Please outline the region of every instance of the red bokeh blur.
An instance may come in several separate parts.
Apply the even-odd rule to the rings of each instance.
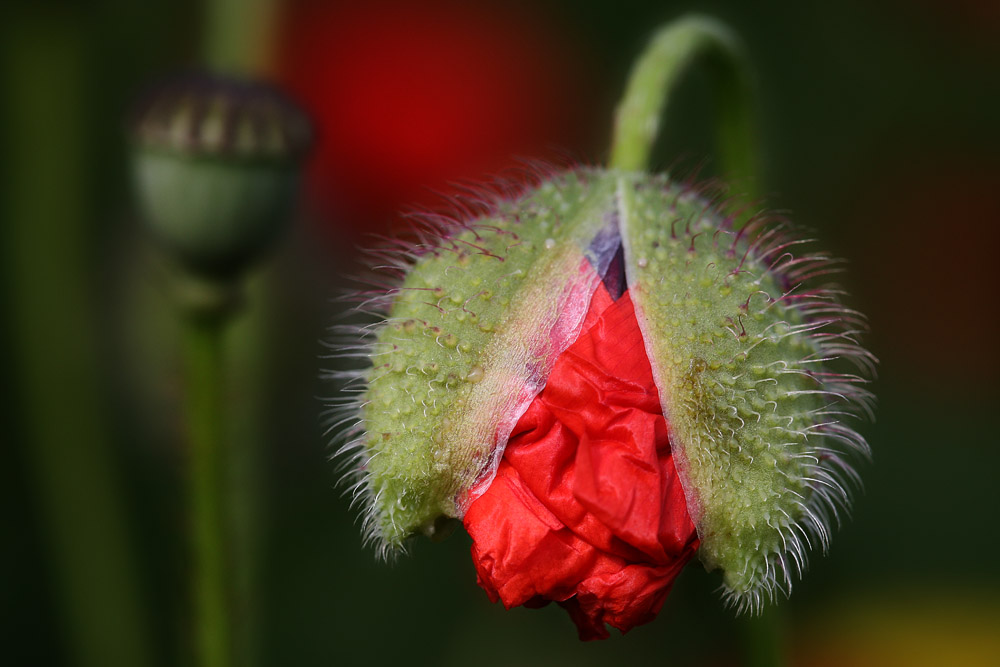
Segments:
[[[436,204],[454,181],[480,180],[518,164],[518,158],[555,158],[563,151],[577,153],[594,114],[583,79],[589,73],[581,50],[551,19],[529,5],[429,0],[417,3],[392,0],[364,3],[293,0],[287,4],[280,37],[278,78],[309,110],[317,124],[318,146],[309,168],[307,190],[313,204],[339,237],[359,231],[381,231],[399,208]]]

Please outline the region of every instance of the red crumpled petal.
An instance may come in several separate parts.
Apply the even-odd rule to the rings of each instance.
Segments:
[[[673,463],[665,421],[629,293],[614,302],[602,284],[594,295],[581,336],[557,361],[547,383],[515,427],[493,483],[468,509],[463,522],[473,540],[472,553],[479,583],[493,601],[501,600],[507,608],[520,605],[538,606],[555,600],[568,610],[583,640],[607,638],[606,623],[624,632],[653,618],[660,608],[675,578],[697,549],[698,540]]]

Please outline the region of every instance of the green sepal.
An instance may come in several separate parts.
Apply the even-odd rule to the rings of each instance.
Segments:
[[[374,342],[365,349],[373,364],[364,374],[356,452],[361,496],[368,501],[368,535],[388,553],[417,531],[434,535],[442,517],[460,518],[469,502],[489,484],[511,429],[544,382],[557,356],[575,339],[602,269],[595,265],[594,248],[623,245],[627,279],[668,426],[676,466],[701,542],[699,556],[707,568],[722,570],[728,599],[740,608],[757,609],[764,600],[790,588],[793,573],[804,568],[808,546],[828,543],[831,518],[848,505],[848,488],[855,476],[848,457],[868,446],[843,418],[868,411],[871,395],[861,387],[874,359],[853,338],[857,315],[839,304],[839,292],[811,279],[832,263],[825,253],[794,254],[805,241],[783,220],[759,218],[740,230],[724,206],[667,177],[612,170],[579,170],[556,176],[517,199],[496,201],[490,214],[447,228],[415,254],[400,287],[389,292],[388,318],[374,330]],[[841,360],[858,365],[861,375],[844,371]]]

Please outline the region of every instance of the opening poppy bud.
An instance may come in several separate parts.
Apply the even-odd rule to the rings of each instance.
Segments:
[[[310,144],[311,129],[305,115],[279,91],[262,83],[204,75],[192,75],[171,80],[150,91],[136,107],[130,129],[133,148],[133,167],[139,203],[144,218],[158,240],[186,267],[201,276],[229,278],[247,268],[284,229],[297,192],[301,161]]]
[[[376,254],[399,282],[361,294],[364,309],[381,308],[386,318],[358,331],[364,339],[347,349],[371,362],[350,377],[359,394],[341,408],[357,419],[344,449],[352,454],[355,499],[364,506],[366,536],[384,555],[401,548],[413,533],[436,533],[442,517],[465,519],[482,586],[508,606],[556,600],[569,609],[585,638],[605,636],[604,622],[625,630],[655,615],[673,579],[695,551],[707,568],[722,570],[726,596],[737,608],[754,610],[779,591],[786,591],[805,565],[807,547],[828,544],[831,519],[847,507],[855,474],[848,461],[869,448],[848,422],[871,411],[872,396],[864,387],[875,360],[855,339],[864,317],[840,305],[840,291],[821,282],[836,266],[827,254],[813,251],[786,220],[767,215],[738,227],[723,205],[667,176],[598,169],[580,169],[554,175],[518,197],[485,201],[481,214],[450,222],[431,217],[419,243]]]

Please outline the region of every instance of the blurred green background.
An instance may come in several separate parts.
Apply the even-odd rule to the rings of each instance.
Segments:
[[[770,206],[789,213],[849,263],[850,302],[871,317],[870,347],[881,358],[878,421],[862,428],[875,452],[853,515],[779,610],[790,663],[804,665],[1000,665],[999,484],[997,306],[1000,191],[1000,5],[991,0],[846,0],[841,3],[573,1],[455,3],[175,0],[13,1],[0,8],[0,352],[5,373],[0,490],[6,523],[0,557],[0,663],[12,665],[185,665],[192,641],[185,626],[187,558],[177,325],[156,252],[146,244],[131,196],[124,122],[130,104],[149,82],[177,70],[210,66],[254,73],[283,85],[314,115],[318,136],[293,233],[253,278],[246,310],[229,334],[231,436],[258,490],[238,499],[238,540],[251,556],[241,566],[249,649],[240,664],[283,665],[370,663],[595,665],[639,660],[655,664],[741,664],[740,637],[747,627],[720,606],[716,578],[693,565],[683,573],[656,622],[601,643],[581,644],[562,609],[504,611],[477,588],[464,532],[439,545],[419,540],[409,556],[387,566],[362,549],[354,517],[338,490],[320,415],[322,340],[365,234],[403,227],[393,212],[412,204],[430,204],[456,180],[479,180],[517,164],[515,156],[600,163],[606,156],[612,110],[632,60],[657,24],[693,9],[720,17],[743,36],[758,78],[764,187]],[[709,82],[697,70],[686,80],[656,156],[659,165],[713,174]]]

